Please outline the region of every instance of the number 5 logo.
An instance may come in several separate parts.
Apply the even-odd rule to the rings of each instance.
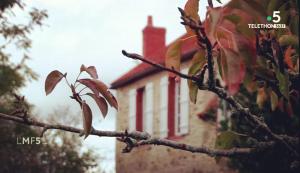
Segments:
[[[273,20],[271,20],[275,23],[276,23],[280,22],[281,18],[279,15],[280,13],[280,11],[273,11]]]

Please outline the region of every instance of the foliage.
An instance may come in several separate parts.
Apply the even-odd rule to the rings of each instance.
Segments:
[[[11,107],[13,103],[10,101],[13,93],[17,93],[19,88],[24,87],[26,80],[33,80],[37,79],[37,74],[33,72],[31,68],[26,65],[26,61],[30,58],[28,52],[31,46],[31,40],[29,37],[30,34],[36,26],[40,26],[44,23],[42,21],[47,18],[47,14],[45,10],[39,10],[34,8],[27,12],[27,7],[18,0],[7,0],[1,1],[0,8],[0,38],[1,42],[0,47],[0,98],[1,112],[4,107],[8,109],[13,107]],[[21,11],[30,19],[25,21],[27,22],[22,23],[18,23],[14,22],[15,16],[12,9],[16,4],[20,9],[24,9]],[[18,64],[11,61],[11,55],[9,52],[12,50],[16,50],[14,57],[15,56],[22,55]]]
[[[64,135],[60,132],[55,132],[45,138],[48,144],[17,144],[22,142],[22,137],[38,139],[40,135],[40,132],[27,126],[4,121],[0,119],[0,164],[1,162],[0,172],[22,172],[26,173],[41,172],[81,172],[85,172],[96,165],[96,158],[89,150],[85,152],[80,151],[81,143],[76,139],[71,142],[64,142],[70,139],[69,135]],[[31,113],[31,106],[23,97],[24,105],[22,105],[14,99],[20,88],[24,87],[26,82],[38,77],[25,63],[29,58],[28,51],[31,46],[31,40],[28,36],[36,26],[41,26],[43,20],[48,16],[44,10],[33,9],[27,13],[26,6],[18,1],[10,0],[0,0],[0,38],[1,42],[0,49],[0,112],[9,113],[16,110],[17,112],[21,107]],[[14,14],[12,8],[16,3],[19,8],[23,9],[22,11],[30,17],[28,23],[13,23]],[[20,63],[12,63],[10,50],[15,50],[14,55],[24,54]],[[54,140],[59,138],[63,142],[61,146]]]
[[[46,95],[50,94],[63,77],[66,81],[72,93],[71,98],[77,101],[81,107],[83,118],[83,126],[85,138],[89,135],[92,130],[92,112],[89,105],[82,98],[82,96],[87,96],[92,97],[98,106],[104,118],[106,117],[108,109],[108,104],[118,110],[118,103],[115,97],[111,93],[108,88],[103,82],[98,79],[97,71],[94,66],[84,67],[86,66],[82,65],[79,73],[76,80],[70,85],[67,79],[67,73],[63,74],[57,70],[50,72],[47,77],[45,83],[45,89]],[[89,78],[79,79],[82,72],[86,72],[90,75],[91,79]],[[92,91],[92,93],[88,92],[84,94],[80,94],[87,88]],[[81,86],[85,87],[80,90],[77,88]]]
[[[77,173],[85,172],[96,166],[97,166],[95,157],[90,150],[83,152],[80,150],[81,146],[81,142],[77,136],[69,134],[65,134],[59,131],[51,131],[51,133],[45,134],[41,141],[47,144],[22,144],[22,137],[31,137],[36,138],[40,136],[40,132],[27,126],[11,123],[2,123],[2,120],[0,123],[0,137],[1,135],[0,144],[1,144],[0,151],[0,159],[1,163],[0,172],[22,172],[26,173],[43,172],[59,172],[64,173],[79,172]],[[72,117],[69,112],[62,109],[51,114],[52,117],[59,117],[63,112],[65,116]]]
[[[239,101],[252,112],[264,119],[272,131],[278,134],[285,134],[291,136],[295,136],[299,135],[299,93],[299,50],[299,39],[298,41],[299,21],[298,0],[287,0],[283,1],[271,0],[262,1],[256,0],[233,0],[222,7],[213,8],[209,7],[204,21],[199,21],[198,10],[198,5],[190,5],[197,1],[192,0],[188,0],[184,9],[186,14],[202,25],[209,40],[214,44],[212,52],[215,64],[214,71],[217,74],[216,79],[222,81],[230,94]],[[280,147],[276,145],[276,147],[258,154],[236,159],[232,159],[232,166],[237,168],[242,172],[290,172],[297,171],[293,166],[294,161],[287,152]],[[232,115],[229,122],[227,118],[222,124],[224,132],[221,132],[216,142],[216,147],[226,149],[234,147],[254,147],[258,141],[267,141],[266,137],[259,127],[258,128],[251,124],[244,118],[237,119],[238,112]],[[189,70],[189,75],[199,77],[201,73],[203,79],[206,68],[205,64],[208,60],[204,53],[208,51],[205,46],[198,43],[198,47]],[[274,11],[279,11],[281,19],[279,24],[285,24],[287,28],[267,29],[255,29],[249,28],[248,24],[273,23],[266,20],[268,16],[272,16]],[[166,64],[178,70],[180,68],[181,46],[169,46],[168,52],[173,52],[172,56],[166,56]],[[190,99],[195,104],[199,85],[190,80],[188,80]],[[191,38],[200,34],[198,33],[192,33],[190,27],[186,27],[187,31]],[[184,42],[184,40],[178,40],[175,42]],[[177,57],[175,62],[173,57]],[[199,57],[197,62],[195,57]]]

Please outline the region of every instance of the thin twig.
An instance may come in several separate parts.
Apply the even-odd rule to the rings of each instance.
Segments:
[[[71,86],[65,74],[64,76],[65,80],[68,86],[71,88]]]
[[[89,87],[85,87],[81,89],[78,93],[79,94],[85,89]]]
[[[174,69],[168,68],[159,64],[156,63],[148,60],[148,59],[145,58],[140,55],[133,53],[129,53],[124,50],[122,50],[122,54],[127,57],[134,59],[136,59],[151,65],[158,68],[159,69],[173,73],[183,78],[193,80],[197,80],[199,79],[193,76],[190,76],[179,72]]]

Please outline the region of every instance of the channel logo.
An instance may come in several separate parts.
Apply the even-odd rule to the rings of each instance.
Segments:
[[[286,28],[286,25],[285,24],[281,24],[279,23],[281,19],[280,15],[280,11],[273,11],[273,15],[271,16],[267,16],[267,20],[268,22],[272,22],[274,23],[260,24],[248,24],[248,27],[254,29],[275,29]]]

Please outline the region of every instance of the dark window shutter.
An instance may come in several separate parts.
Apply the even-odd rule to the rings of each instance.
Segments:
[[[139,131],[143,131],[143,102],[144,92],[144,88],[140,88],[137,90],[136,99],[136,130]]]

